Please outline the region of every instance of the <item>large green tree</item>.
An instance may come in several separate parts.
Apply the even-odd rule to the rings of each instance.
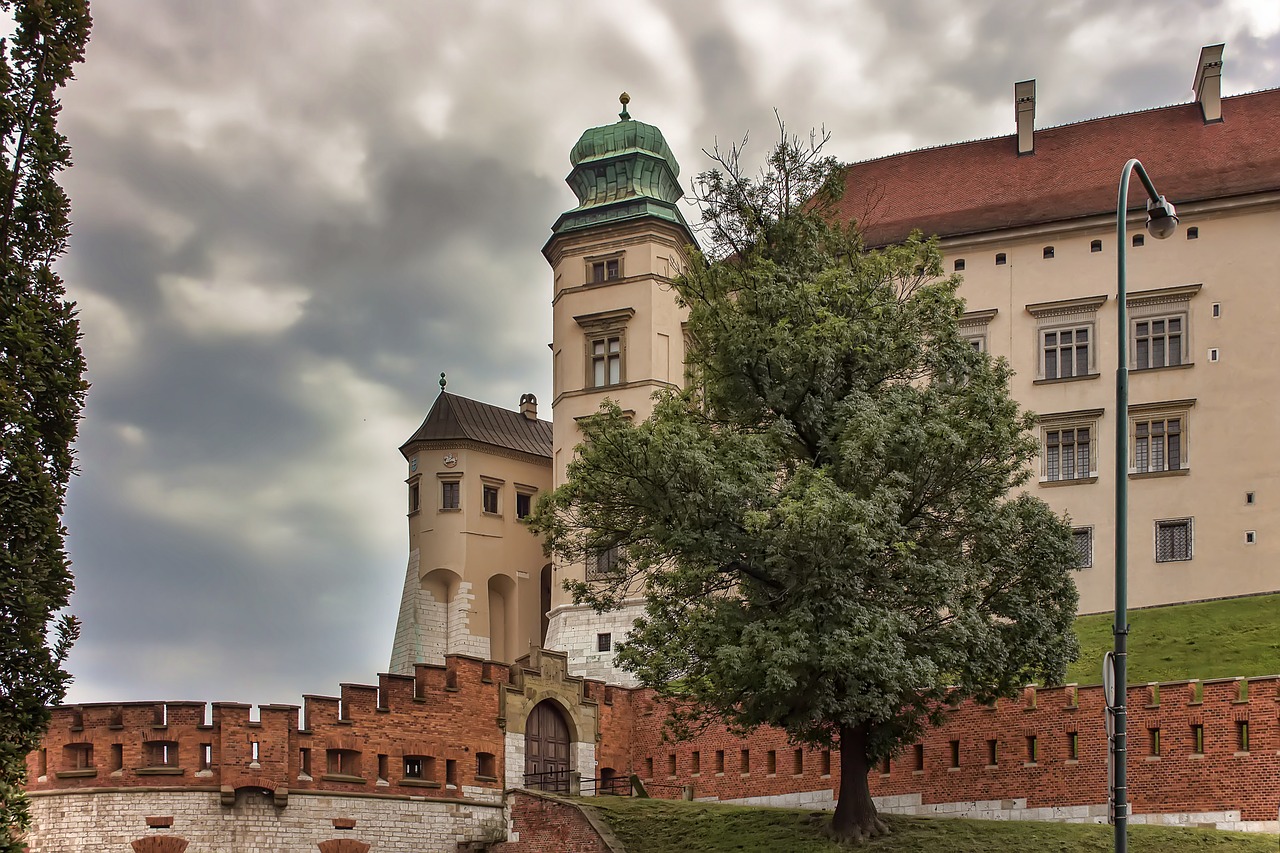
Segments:
[[[643,589],[647,608],[618,655],[642,682],[674,700],[676,732],[700,721],[721,720],[737,730],[778,725],[797,743],[838,746],[841,777],[832,828],[837,837],[862,839],[886,832],[868,792],[868,767],[917,739],[947,704],[1010,695],[1029,681],[1059,679],[1076,652],[1072,626],[1077,597],[1070,571],[1076,558],[1068,525],[1041,501],[1020,491],[1036,448],[1033,419],[1010,397],[1008,363],[977,352],[959,335],[958,279],[943,276],[937,243],[914,236],[901,245],[866,252],[852,227],[830,221],[841,173],[814,142],[784,137],[759,177],[744,178],[735,150],[695,183],[714,259],[697,254],[674,288],[689,313],[691,383],[684,393],[659,394],[651,418],[635,423],[613,403],[581,423],[583,441],[565,484],[543,502],[534,521],[560,559],[576,561],[617,546],[621,567],[609,582],[576,585],[576,598],[606,609]]]
[[[39,745],[48,722],[47,706],[61,700],[70,678],[61,666],[78,629],[73,618],[61,614],[73,586],[60,515],[74,460],[69,446],[74,439],[86,389],[78,323],[53,264],[65,251],[69,228],[69,203],[56,177],[71,161],[66,139],[56,130],[57,94],[83,56],[91,24],[87,0],[0,0],[0,10],[16,23],[12,37],[0,41],[0,851],[22,851],[20,836],[30,820],[25,794],[26,756]]]

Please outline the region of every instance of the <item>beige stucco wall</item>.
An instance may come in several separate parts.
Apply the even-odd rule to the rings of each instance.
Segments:
[[[1276,534],[1280,465],[1267,450],[1270,432],[1280,421],[1271,357],[1272,340],[1280,318],[1280,257],[1272,246],[1280,227],[1280,199],[1251,206],[1187,205],[1180,208],[1183,223],[1174,237],[1161,242],[1147,235],[1143,246],[1128,249],[1128,286],[1131,318],[1144,291],[1201,284],[1200,290],[1187,298],[1188,318],[1184,358],[1191,366],[1130,372],[1130,405],[1190,400],[1184,432],[1188,468],[1177,473],[1129,477],[1129,604],[1136,607],[1280,590],[1280,538]],[[1116,238],[1113,217],[1103,217],[1068,228],[1032,230],[943,243],[949,272],[958,258],[965,261],[961,291],[970,312],[997,309],[987,328],[987,350],[1009,359],[1017,373],[1011,390],[1023,405],[1042,415],[1100,409],[1094,439],[1097,479],[1042,484],[1040,459],[1027,489],[1070,517],[1076,527],[1093,527],[1093,565],[1077,573],[1082,613],[1109,610],[1113,604],[1116,324]],[[1083,297],[1106,297],[1097,311],[1094,340],[1095,378],[1037,383],[1041,355],[1036,320],[1026,306]],[[1153,552],[1156,520],[1192,518],[1193,559],[1157,563]],[[1133,218],[1128,235],[1145,234],[1141,217]],[[1198,227],[1199,239],[1187,240],[1187,227]],[[1209,362],[1209,348],[1218,348],[1220,361]],[[1255,544],[1246,544],[1245,531],[1256,531]],[[1102,252],[1090,251],[1092,240],[1102,240]],[[996,266],[996,253],[1005,253],[1008,263]],[[1044,247],[1054,246],[1053,258],[1044,258]]]
[[[420,509],[408,515],[410,552],[390,671],[409,674],[415,661],[442,662],[444,653],[458,653],[509,662],[542,644],[541,573],[547,562],[539,541],[515,515],[518,493],[529,493],[534,501],[550,487],[551,474],[547,460],[467,442],[429,442],[408,458],[408,481],[419,485]],[[458,481],[461,501],[457,511],[442,508],[443,481]],[[499,491],[499,513],[483,512],[483,488],[488,483]]]

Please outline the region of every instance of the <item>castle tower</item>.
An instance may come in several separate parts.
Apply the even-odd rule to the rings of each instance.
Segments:
[[[518,412],[447,393],[442,373],[440,394],[420,427],[400,449],[407,463],[409,557],[389,669],[394,674],[413,674],[416,662],[442,663],[445,654],[466,654],[508,663],[543,645],[546,613],[550,608],[551,568],[542,553],[541,542],[526,529],[522,520],[530,513],[538,493],[550,487],[551,423],[537,419],[537,400],[530,394],[523,395]]]
[[[604,399],[612,399],[639,420],[649,415],[655,390],[678,387],[684,382],[684,310],[677,306],[670,283],[682,270],[695,239],[676,204],[683,194],[678,182],[679,167],[659,128],[633,120],[627,110],[629,98],[624,92],[619,122],[587,130],[571,151],[572,170],[566,180],[580,204],[558,218],[543,253],[553,270],[553,478],[558,487],[580,437],[575,419],[595,412]],[[588,565],[555,565],[546,647],[567,652],[571,673],[627,684],[630,677],[613,666],[613,645],[624,636],[641,610],[641,600],[633,598],[619,611],[602,614],[573,604],[562,582],[588,578]],[[590,568],[591,572],[608,570],[608,555],[601,555]]]

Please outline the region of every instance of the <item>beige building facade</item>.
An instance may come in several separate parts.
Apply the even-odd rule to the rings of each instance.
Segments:
[[[961,330],[979,348],[1012,363],[1014,397],[1039,416],[1040,456],[1025,488],[1071,519],[1077,537],[1081,612],[1110,610],[1113,592],[1117,335],[1127,335],[1130,378],[1128,435],[1130,606],[1141,607],[1280,590],[1280,464],[1265,448],[1280,416],[1271,351],[1280,310],[1280,89],[1220,98],[1221,45],[1203,50],[1194,72],[1195,99],[1189,103],[1036,130],[1034,80],[1015,85],[1015,134],[911,152],[848,165],[841,215],[857,221],[871,247],[902,240],[915,228],[940,237],[947,270],[962,275],[967,310]],[[562,585],[608,569],[608,553],[580,565],[549,565],[511,501],[561,484],[578,440],[577,421],[611,398],[638,419],[648,416],[652,392],[684,382],[684,318],[670,287],[695,239],[679,210],[678,165],[659,130],[629,117],[625,99],[619,122],[586,131],[572,152],[569,182],[580,204],[560,217],[543,252],[553,272],[552,423],[494,407],[442,393],[467,422],[490,418],[506,426],[486,433],[470,425],[442,428],[435,409],[402,450],[410,466],[410,559],[392,659],[393,673],[455,650],[509,662],[537,644],[566,653],[571,674],[631,683],[613,663],[613,650],[640,611],[638,596],[617,612],[600,614],[573,604]],[[1170,240],[1156,241],[1144,231],[1143,193],[1136,186],[1128,204],[1128,328],[1117,329],[1115,196],[1122,168],[1130,156],[1140,158],[1161,191],[1177,205],[1182,224]],[[457,508],[445,506],[451,482],[459,487]],[[485,495],[498,488],[498,513]]]

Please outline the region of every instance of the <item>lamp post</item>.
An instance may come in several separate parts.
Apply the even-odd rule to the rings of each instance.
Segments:
[[[1127,541],[1128,441],[1127,292],[1126,281],[1127,233],[1127,200],[1131,172],[1136,171],[1148,195],[1146,228],[1156,239],[1165,239],[1175,232],[1178,220],[1174,206],[1161,196],[1139,161],[1131,158],[1123,168],[1119,185],[1117,208],[1118,356],[1116,379],[1115,484],[1115,596],[1113,670],[1114,697],[1111,709],[1114,732],[1111,746],[1113,761],[1113,788],[1112,792],[1115,832],[1115,850],[1119,853],[1127,853],[1128,804],[1126,763],[1127,751]]]

